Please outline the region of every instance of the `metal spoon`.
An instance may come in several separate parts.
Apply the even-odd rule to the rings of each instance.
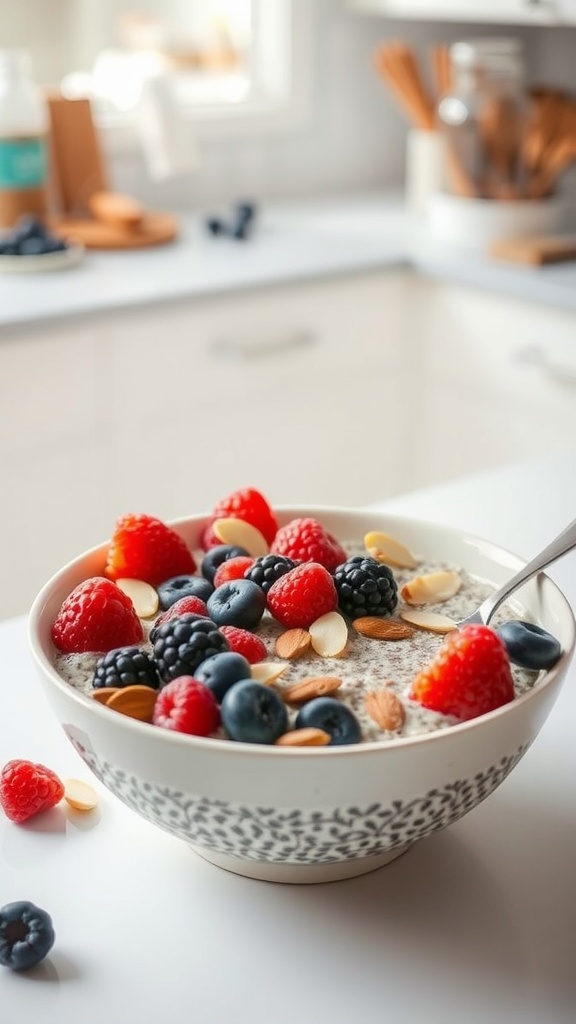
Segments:
[[[509,580],[488,597],[473,613],[458,622],[459,627],[469,624],[475,623],[487,625],[498,607],[519,587],[549,565],[576,547],[576,518],[549,544],[532,560]]]

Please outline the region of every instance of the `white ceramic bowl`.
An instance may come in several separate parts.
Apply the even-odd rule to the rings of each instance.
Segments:
[[[82,579],[102,573],[107,544],[71,562],[52,577],[37,596],[29,617],[29,643],[43,688],[70,741],[100,781],[125,804],[157,826],[187,841],[197,853],[217,865],[250,877],[281,882],[324,882],[358,875],[386,864],[419,840],[455,822],[496,789],[527,751],[554,704],[575,648],[575,621],[569,604],[556,585],[543,574],[516,593],[517,611],[550,631],[562,642],[563,656],[528,693],[496,711],[448,729],[418,737],[335,747],[290,749],[184,736],[116,714],[67,685],[54,670],[50,628],[64,598]],[[381,528],[427,559],[452,562],[483,579],[499,585],[523,564],[519,558],[488,542],[439,525],[364,511],[320,508],[281,508],[278,513],[281,524],[297,515],[315,515],[341,540],[361,539],[367,531]],[[171,524],[195,548],[205,519],[198,516]]]

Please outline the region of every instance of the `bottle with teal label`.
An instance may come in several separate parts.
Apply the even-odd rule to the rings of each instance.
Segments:
[[[31,75],[29,53],[21,50],[0,50],[0,228],[11,228],[23,214],[31,214],[43,217],[46,213],[46,193],[48,174],[47,140],[48,136],[48,114],[45,102]]]

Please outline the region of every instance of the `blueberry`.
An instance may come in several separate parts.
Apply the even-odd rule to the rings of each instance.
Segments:
[[[353,712],[346,706],[334,698],[326,697],[318,697],[307,702],[299,711],[295,720],[295,728],[320,728],[331,735],[330,745],[342,745],[360,742],[361,738],[361,731],[359,722]]]
[[[219,704],[231,686],[242,680],[250,680],[251,676],[250,664],[246,658],[236,652],[227,652],[213,655],[201,663],[195,674],[195,678],[200,681],[211,690]]]
[[[31,214],[23,214],[18,220],[13,231],[15,239],[20,242],[26,239],[37,238],[44,238],[46,231],[44,223],[38,216]]]
[[[19,251],[20,255],[42,255],[51,250],[47,246],[46,240],[41,237],[34,236],[30,237],[27,237],[19,241]]]
[[[228,737],[233,740],[252,743],[272,744],[287,730],[288,718],[286,707],[280,696],[268,686],[247,679],[234,684],[225,694],[221,706],[221,720]]]
[[[37,964],[45,957],[54,944],[55,936],[50,915],[29,901],[20,901],[7,904],[0,909],[0,964],[16,970],[24,970]]]
[[[266,607],[266,597],[260,587],[248,579],[239,579],[226,582],[216,589],[207,600],[207,607],[209,616],[218,626],[229,625],[251,630],[257,626],[261,619]]]
[[[194,595],[206,602],[208,598],[213,592],[213,586],[205,577],[194,575],[183,575],[170,578],[157,587],[160,609],[167,610],[180,598]]]
[[[247,550],[237,545],[228,545],[222,544],[209,549],[202,559],[201,568],[202,575],[211,583],[213,583],[215,573],[222,563],[231,558],[241,556],[248,556]]]
[[[505,645],[510,661],[521,667],[534,670],[549,669],[558,661],[562,652],[561,644],[554,636],[544,629],[532,623],[520,620],[509,620],[496,628],[496,632]]]

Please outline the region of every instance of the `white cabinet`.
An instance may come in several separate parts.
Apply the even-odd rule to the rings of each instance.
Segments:
[[[418,487],[513,460],[534,456],[558,446],[576,444],[576,314],[478,289],[422,278],[418,288],[418,301],[406,311],[411,323],[404,326],[411,345],[417,391],[415,398],[419,414],[411,422],[411,432],[408,441]]]
[[[361,505],[576,441],[576,315],[424,277],[408,269],[384,270],[178,302],[160,303],[18,331],[5,330],[0,337],[0,455],[2,474],[0,513],[0,563],[5,584],[0,591],[0,618],[25,611],[41,583],[64,562],[108,536],[117,517],[131,510],[169,519],[206,509],[234,487],[260,487],[274,503]]]
[[[348,0],[350,8],[367,13],[378,13],[392,18],[486,23],[497,23],[547,25],[554,25],[570,20],[572,0]],[[572,22],[575,14],[572,10]]]

